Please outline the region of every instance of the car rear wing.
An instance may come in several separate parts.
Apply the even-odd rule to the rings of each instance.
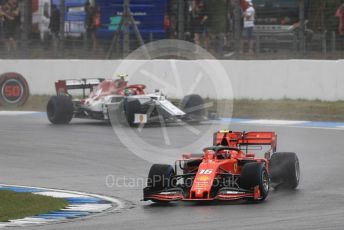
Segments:
[[[215,133],[214,134],[213,146],[220,145],[222,145],[237,148],[241,146],[256,145],[270,145],[272,150],[275,152],[277,147],[277,136],[275,132],[233,132],[229,130],[222,130]]]
[[[59,80],[55,82],[55,87],[57,95],[65,94],[69,94],[68,91],[71,90],[79,89],[83,90],[83,97],[87,96],[86,95],[85,89],[90,89],[90,91],[93,91],[93,87],[98,85],[103,81],[106,79],[102,78],[91,78],[89,79],[75,79]]]

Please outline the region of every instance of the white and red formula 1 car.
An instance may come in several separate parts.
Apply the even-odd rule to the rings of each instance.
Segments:
[[[56,95],[51,97],[47,105],[47,115],[50,122],[54,124],[67,124],[71,121],[73,117],[100,120],[109,120],[113,121],[112,117],[121,123],[126,122],[131,126],[148,123],[159,122],[175,122],[179,121],[186,122],[198,122],[205,119],[206,111],[203,100],[200,96],[195,94],[186,96],[182,99],[179,107],[170,102],[160,90],[156,90],[148,95],[145,91],[146,86],[141,84],[129,85],[125,79],[125,75],[119,75],[119,79],[113,80],[107,80],[99,78],[91,79],[65,80],[60,80],[55,83]],[[81,98],[73,98],[69,90],[79,91]]]

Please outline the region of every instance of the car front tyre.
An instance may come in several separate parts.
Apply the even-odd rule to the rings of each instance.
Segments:
[[[259,186],[260,195],[261,195],[258,201],[264,201],[268,195],[269,191],[270,183],[268,172],[264,164],[256,162],[251,162],[245,164],[242,169],[240,177],[240,186],[245,189],[252,190],[255,188],[253,187]],[[252,201],[255,200],[250,198],[246,200]]]

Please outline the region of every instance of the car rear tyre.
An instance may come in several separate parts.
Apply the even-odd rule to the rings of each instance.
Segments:
[[[242,169],[240,177],[240,186],[245,189],[252,190],[254,187],[259,186],[259,188],[261,196],[259,200],[260,201],[261,201],[265,200],[269,192],[269,188],[270,186],[268,173],[264,165],[260,163],[255,162],[251,162],[245,164]],[[251,198],[247,200],[253,200]]]
[[[74,107],[73,109],[73,104],[70,98],[66,96],[52,96],[48,102],[47,107],[47,114],[49,121],[53,124],[68,124],[71,120],[73,117]]]
[[[184,97],[180,103],[180,108],[187,114],[190,119],[194,119],[199,120],[203,118],[205,116],[206,110],[204,106],[204,101],[200,96],[196,94],[191,94],[193,95],[188,95]]]
[[[277,152],[279,153],[275,153],[271,156],[270,163],[270,174],[271,180],[275,185],[274,187],[282,186],[286,188],[293,189],[294,189],[298,186],[300,178],[300,173],[299,160],[296,154],[297,153],[289,152]]]

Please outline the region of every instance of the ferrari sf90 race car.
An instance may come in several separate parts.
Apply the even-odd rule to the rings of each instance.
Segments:
[[[146,86],[141,84],[129,85],[122,74],[118,79],[114,80],[96,79],[60,80],[55,83],[56,95],[51,97],[47,105],[47,115],[50,122],[54,124],[66,124],[70,122],[73,117],[90,119],[115,121],[119,123],[127,123],[131,126],[148,123],[159,122],[163,119],[164,122],[174,122],[178,121],[189,122],[198,122],[204,120],[206,115],[203,99],[198,95],[187,95],[182,99],[179,108],[170,102],[160,90],[156,90],[148,95],[145,91]],[[74,92],[78,93],[82,98],[75,98],[70,94],[70,90],[75,90]]]
[[[183,154],[182,159],[176,161],[174,167],[170,165],[154,164],[150,169],[147,182],[147,187],[143,189],[144,196],[143,200],[156,202],[185,201],[210,201],[215,200],[230,201],[235,200],[264,201],[268,195],[270,187],[275,187],[282,186],[286,188],[294,189],[298,186],[300,178],[299,160],[296,154],[291,152],[276,152],[277,135],[273,132],[234,132],[227,130],[215,132],[214,137],[213,146],[205,148],[201,154]],[[263,157],[257,157],[257,155],[249,150],[262,150],[265,146]]]

